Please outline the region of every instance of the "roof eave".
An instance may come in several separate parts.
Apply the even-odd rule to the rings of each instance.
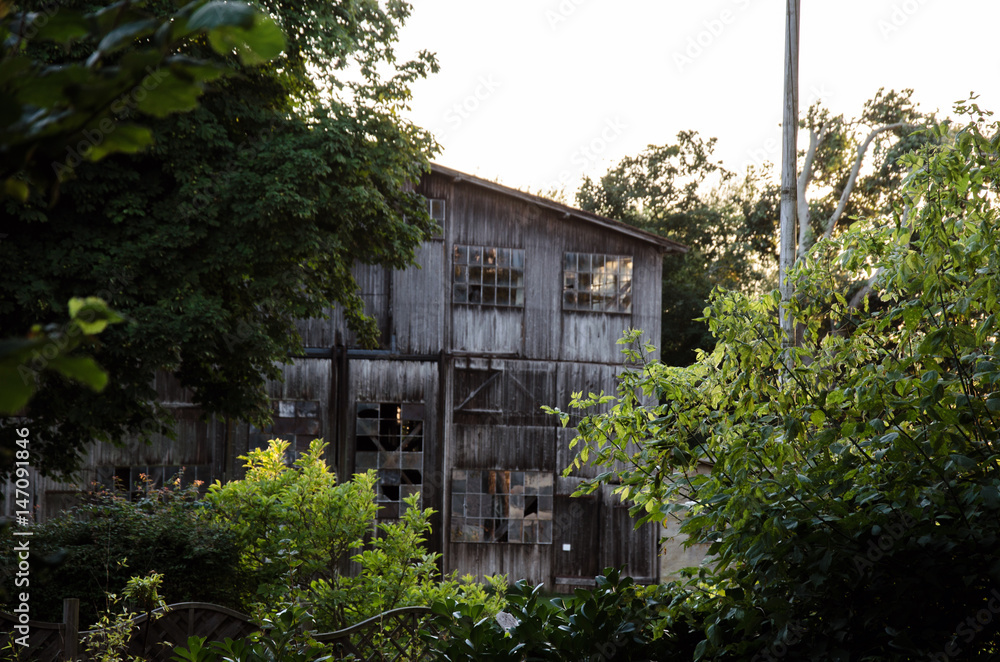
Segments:
[[[634,227],[623,222],[562,204],[537,195],[531,194],[433,163],[430,171],[443,176],[450,177],[457,182],[465,182],[503,194],[514,197],[543,208],[560,213],[566,218],[575,218],[655,245],[664,253],[685,253],[690,250],[686,245]]]

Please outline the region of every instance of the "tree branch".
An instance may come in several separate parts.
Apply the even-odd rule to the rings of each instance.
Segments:
[[[809,228],[809,209],[806,192],[812,178],[812,167],[818,146],[823,140],[829,128],[825,121],[820,127],[818,132],[810,129],[809,143],[802,168],[797,181],[797,204],[798,244],[796,254],[796,261],[805,255]]]
[[[848,200],[856,182],[865,154],[871,143],[879,134],[886,131],[900,129],[914,126],[906,122],[900,122],[875,128],[858,148],[858,153],[848,180],[837,207],[827,223],[823,238],[827,239],[831,237],[833,230],[847,205]]]

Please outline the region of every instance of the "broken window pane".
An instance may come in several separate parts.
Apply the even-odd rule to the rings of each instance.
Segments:
[[[552,543],[553,475],[547,472],[493,469],[480,471],[454,469],[451,476],[452,503],[450,532],[452,542],[474,542],[548,544]]]
[[[421,492],[423,479],[423,405],[419,403],[358,403],[355,433],[355,471],[360,472],[375,469],[378,475],[378,501],[382,503],[399,501],[409,495]],[[399,507],[380,509],[378,516],[382,518],[399,518]]]

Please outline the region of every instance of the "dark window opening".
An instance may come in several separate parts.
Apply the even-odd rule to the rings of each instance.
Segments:
[[[399,517],[402,499],[422,492],[423,464],[423,405],[414,403],[358,403],[356,421],[355,471],[359,473],[375,469],[378,479],[377,499],[381,507],[378,516],[383,519]]]

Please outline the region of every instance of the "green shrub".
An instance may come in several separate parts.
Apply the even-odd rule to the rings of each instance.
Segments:
[[[621,576],[621,569],[606,569],[593,591],[577,589],[572,597],[548,599],[541,592],[542,585],[532,587],[523,581],[517,582],[506,594],[507,607],[501,614],[490,614],[482,605],[462,603],[450,597],[434,603],[435,622],[441,631],[437,633],[425,632],[424,636],[440,659],[451,662],[489,660],[546,660],[561,661],[600,660],[607,662],[671,659],[663,656],[667,649],[677,650],[677,642],[663,639],[661,597],[667,595],[665,587],[640,587],[630,578]]]
[[[163,577],[155,572],[145,577],[131,577],[120,595],[108,593],[106,609],[90,628],[91,632],[86,639],[86,647],[88,658],[94,662],[143,662],[140,658],[127,653],[130,641],[141,630],[140,637],[148,633],[150,622],[162,617],[165,612],[161,611],[154,614],[155,609],[167,610],[167,605],[158,593]],[[141,626],[136,626],[132,620],[144,614],[147,619]]]
[[[325,444],[318,439],[290,467],[285,461],[289,443],[273,439],[266,449],[255,449],[245,456],[247,472],[243,480],[212,484],[206,497],[213,507],[208,511],[215,522],[236,534],[242,570],[255,578],[256,595],[250,597],[259,603],[258,615],[273,613],[274,606],[288,601],[309,606],[318,631],[334,631],[398,606],[427,605],[435,599],[449,595],[499,608],[500,604],[479,586],[450,577],[443,581],[438,570],[439,554],[428,553],[424,546],[433,510],[417,507],[418,494],[406,499],[401,518],[376,524],[375,472],[355,475],[350,481],[339,483],[323,458]]]
[[[161,488],[143,485],[132,502],[121,494],[103,490],[86,494],[82,504],[34,527],[31,539],[31,595],[32,617],[39,620],[62,621],[62,600],[67,597],[80,598],[80,624],[93,623],[106,606],[106,595],[116,593],[133,576],[157,573],[163,576],[163,596],[168,602],[199,601],[211,602],[239,609],[247,609],[240,599],[246,579],[240,571],[234,533],[202,516],[207,505],[200,499],[196,485],[181,486],[176,479]],[[9,586],[17,566],[11,535],[8,530],[0,555],[0,568]]]

